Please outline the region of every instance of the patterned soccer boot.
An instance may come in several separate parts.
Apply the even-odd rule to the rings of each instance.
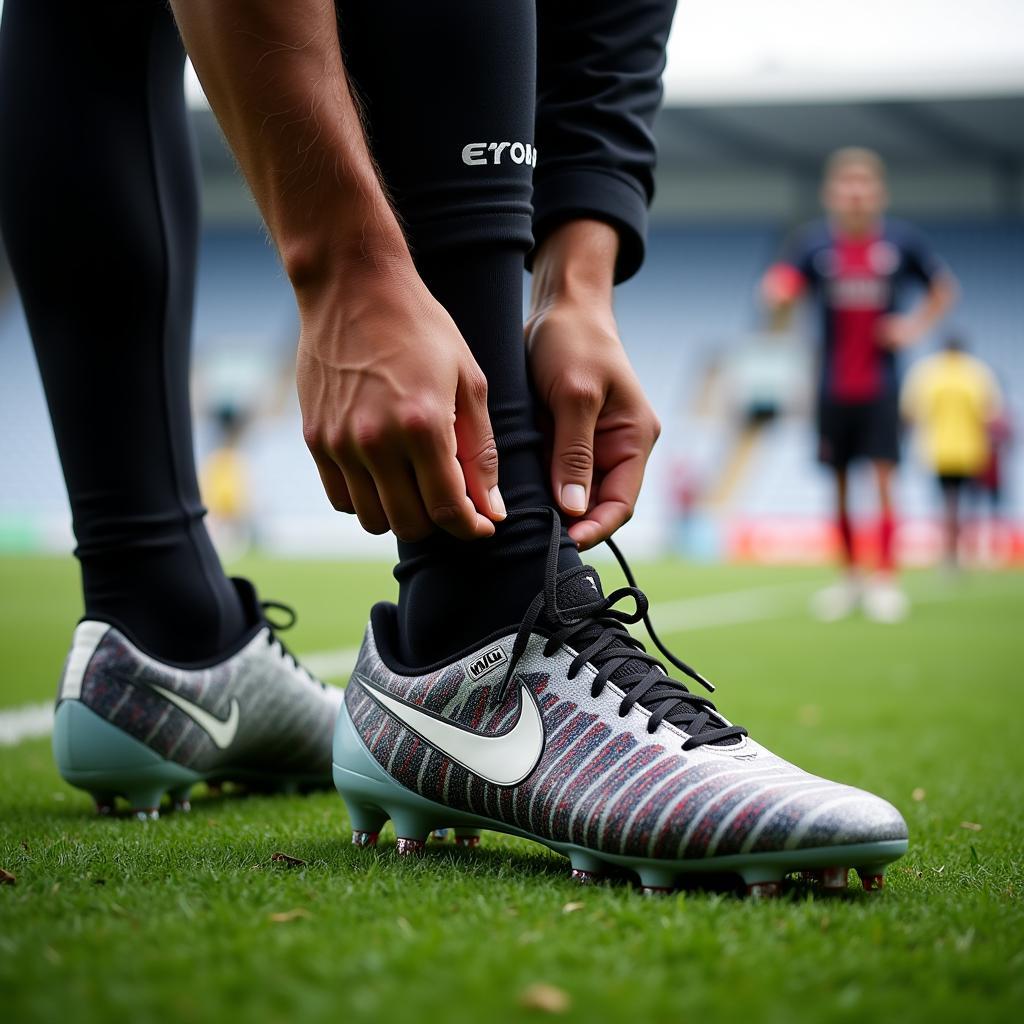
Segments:
[[[467,842],[485,828],[535,840],[569,857],[575,878],[587,882],[612,869],[635,872],[646,891],[667,890],[697,875],[737,874],[752,894],[774,895],[785,876],[798,872],[827,888],[845,888],[851,866],[868,889],[881,888],[885,867],[907,849],[907,827],[896,808],[869,793],[807,773],[775,755],[727,720],[710,701],[673,680],[624,626],[643,620],[662,654],[691,679],[708,686],[705,679],[666,650],[649,625],[646,600],[613,544],[631,586],[604,596],[597,573],[588,566],[557,573],[557,536],[554,532],[545,585],[517,630],[492,635],[442,664],[415,671],[402,665],[396,655],[396,608],[386,603],[375,607],[338,721],[334,743],[334,781],[350,812],[355,844],[372,845],[386,820],[393,821],[400,853],[419,853],[432,830],[451,828]],[[633,612],[614,607],[625,598],[636,602]]]
[[[176,808],[188,809],[189,792],[195,783],[239,782],[253,787],[288,791],[329,785],[331,776],[331,738],[343,694],[313,678],[282,645],[264,610],[285,605],[260,604],[250,582],[234,580],[253,625],[232,654],[205,666],[173,666],[147,655],[112,624],[86,619],[77,626],[58,692],[53,738],[54,754],[60,774],[69,783],[94,795],[100,813],[112,813],[117,795],[126,798],[132,812],[142,819],[158,817],[162,797],[167,792]]]

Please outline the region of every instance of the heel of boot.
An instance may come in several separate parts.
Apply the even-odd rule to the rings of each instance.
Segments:
[[[78,700],[64,700],[59,704],[55,716],[52,746],[58,771],[66,782],[93,795],[100,814],[111,813],[116,795],[124,797],[133,813],[142,820],[157,818],[163,794],[171,791],[181,804],[187,801],[188,789],[202,778],[200,774],[168,760],[98,715]]]

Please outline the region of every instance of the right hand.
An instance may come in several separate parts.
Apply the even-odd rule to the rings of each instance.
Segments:
[[[364,529],[376,535],[392,530],[403,541],[422,540],[438,526],[464,541],[490,536],[506,512],[498,488],[498,456],[486,404],[487,382],[451,317],[429,292],[412,267],[401,261],[388,267],[354,271],[297,291],[301,323],[297,365],[297,384],[305,438],[333,508],[356,515]]]

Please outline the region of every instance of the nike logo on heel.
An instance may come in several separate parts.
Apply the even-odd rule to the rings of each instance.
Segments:
[[[149,687],[179,708],[207,733],[218,748],[225,749],[230,746],[235,737],[239,723],[240,711],[237,699],[232,698],[227,719],[223,720],[176,693],[153,683],[148,683]]]

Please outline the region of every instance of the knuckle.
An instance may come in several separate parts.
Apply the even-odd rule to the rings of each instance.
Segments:
[[[354,506],[349,498],[335,494],[328,494],[329,502],[335,510],[342,513],[350,514],[354,513]]]
[[[580,410],[589,410],[599,407],[601,403],[601,391],[595,382],[583,377],[573,377],[563,382],[557,389],[557,395],[560,402]]]
[[[324,448],[324,434],[322,429],[319,424],[304,423],[302,430],[303,439],[307,447],[311,451],[316,451]]]
[[[432,411],[422,405],[410,405],[401,411],[398,416],[398,424],[404,434],[419,438],[430,436],[437,429],[437,417]]]
[[[367,452],[377,452],[386,444],[386,432],[382,424],[376,420],[364,419],[356,424],[352,432],[352,438],[356,446],[361,450]]]
[[[415,523],[398,523],[392,524],[392,529],[396,537],[403,542],[411,543],[423,540],[432,532],[432,527],[426,523],[417,522]]]
[[[559,459],[564,469],[571,472],[580,473],[589,473],[593,464],[593,446],[591,442],[581,439],[577,439],[566,444],[559,452]]]
[[[483,473],[488,474],[497,474],[499,459],[495,442],[493,437],[489,437],[478,449],[471,461],[476,464]]]
[[[473,371],[467,375],[466,382],[466,387],[469,395],[472,399],[481,404],[486,404],[488,393],[488,384],[487,379],[483,373],[478,371]]]
[[[330,430],[323,432],[321,436],[321,448],[320,450],[336,457],[347,450],[348,446],[348,436],[345,430],[341,425]]]
[[[358,518],[361,526],[365,532],[375,535],[382,535],[388,532],[390,527],[386,520],[370,515],[357,513]]]
[[[432,506],[429,512],[431,520],[438,526],[444,529],[448,529],[460,523],[462,519],[462,508],[458,503],[450,502],[446,503],[439,503]]]

